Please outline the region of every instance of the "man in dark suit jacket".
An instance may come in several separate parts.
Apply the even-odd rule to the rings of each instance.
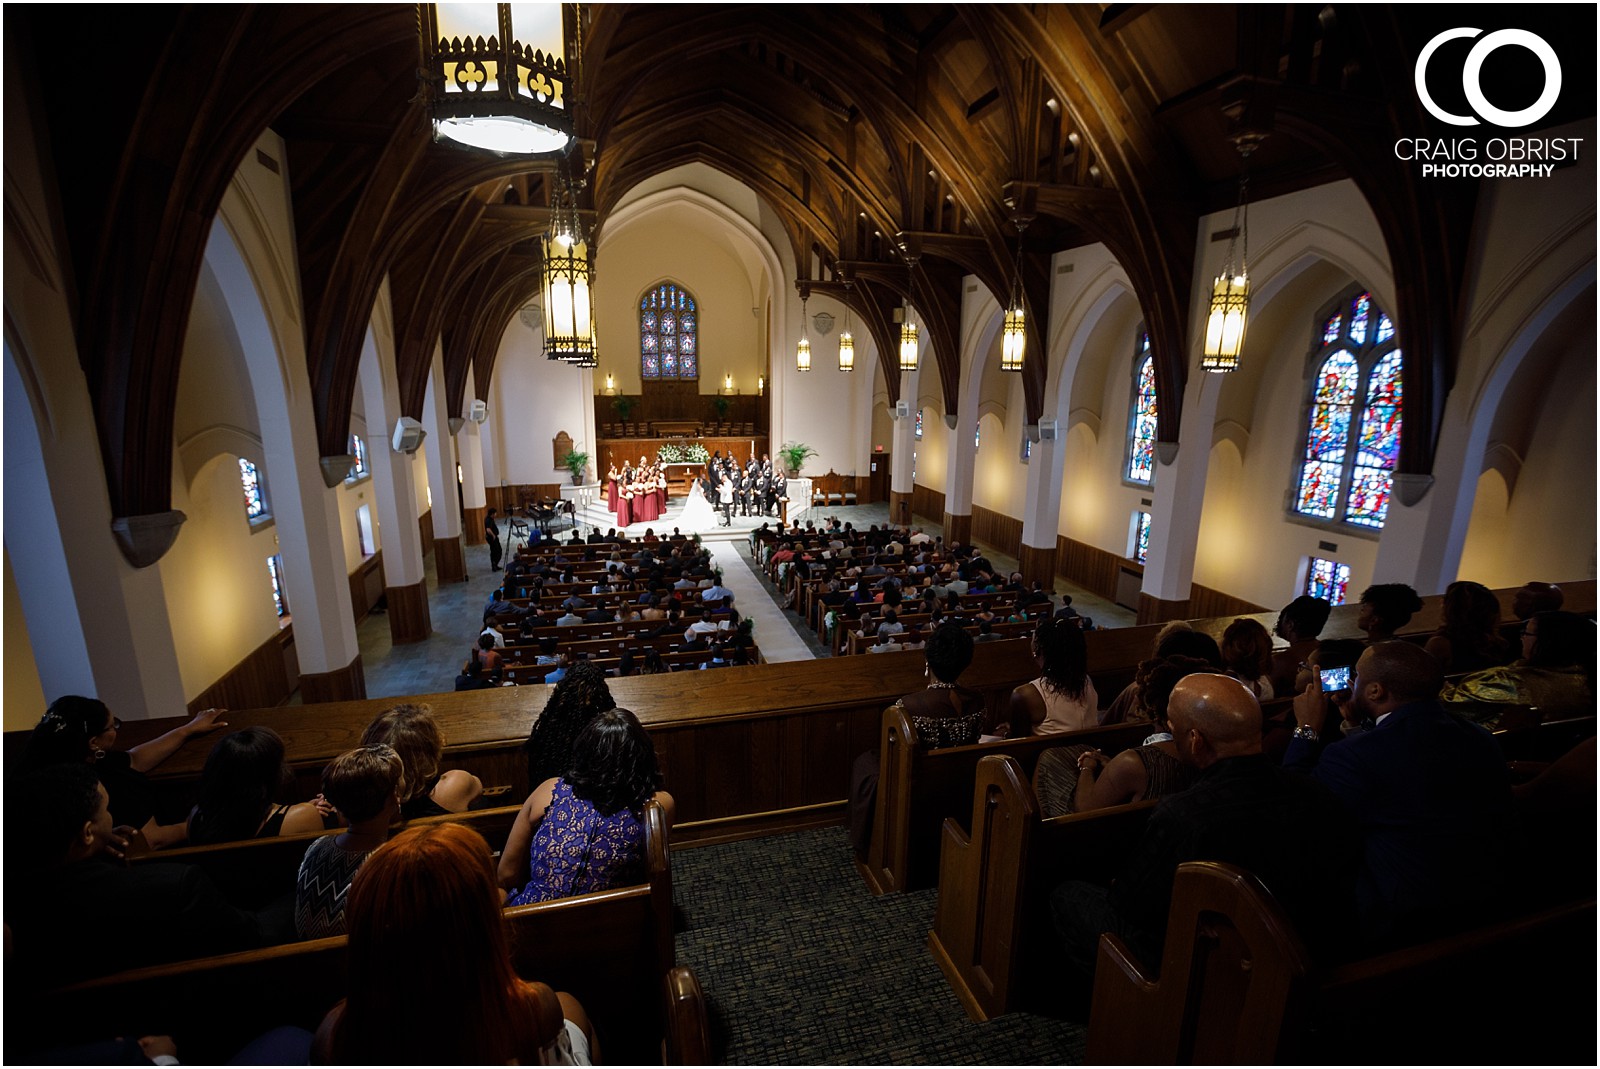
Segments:
[[[260,946],[269,938],[294,935],[265,923],[265,918],[229,905],[203,872],[191,866],[158,863],[128,868],[120,858],[129,829],[113,829],[106,792],[90,764],[52,766],[7,778],[5,814],[6,918],[14,937],[14,957],[7,965],[13,977],[27,977],[27,984],[47,987],[140,966],[218,954]]]
[[[1348,725],[1373,724],[1325,747],[1319,740],[1330,702],[1315,684],[1294,699],[1297,730],[1285,756],[1284,767],[1306,771],[1329,788],[1359,823],[1363,837],[1363,860],[1356,894],[1363,933],[1373,949],[1413,943],[1479,922],[1501,897],[1506,867],[1500,858],[1510,817],[1510,792],[1504,757],[1486,730],[1444,712],[1435,699],[1442,685],[1441,665],[1417,645],[1395,641],[1373,644],[1357,661],[1349,689],[1334,696]]]

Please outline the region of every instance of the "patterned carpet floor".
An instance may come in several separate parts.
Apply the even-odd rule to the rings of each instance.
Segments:
[[[1021,1013],[979,1025],[966,1016],[924,943],[935,910],[936,890],[873,897],[853,867],[846,829],[834,827],[722,845],[679,850],[672,857],[676,901],[682,925],[677,941],[678,962],[694,967],[709,1003],[714,1058],[725,1064],[1080,1064],[1087,1030],[1080,1023]]]

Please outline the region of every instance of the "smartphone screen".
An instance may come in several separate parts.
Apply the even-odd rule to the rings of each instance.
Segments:
[[[1323,692],[1334,692],[1347,690],[1350,688],[1351,670],[1349,666],[1336,668],[1322,669],[1319,673],[1321,688]]]

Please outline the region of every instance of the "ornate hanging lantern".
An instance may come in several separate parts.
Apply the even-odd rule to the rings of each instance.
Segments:
[[[917,325],[911,295],[914,288],[914,266],[917,258],[907,255],[908,277],[908,289],[903,311],[903,320],[901,325],[899,349],[899,367],[901,371],[917,372],[919,365],[919,330]]]
[[[1246,331],[1250,290],[1247,265],[1248,239],[1248,212],[1247,208],[1248,158],[1255,141],[1241,140],[1239,145],[1242,161],[1238,198],[1226,260],[1222,271],[1214,281],[1205,335],[1201,369],[1208,372],[1225,373],[1235,370],[1238,366]]]
[[[811,370],[811,345],[806,334],[806,327],[809,322],[807,312],[808,290],[802,290],[802,332],[796,346],[796,371],[809,373]]]
[[[545,354],[548,359],[565,361],[580,367],[592,368],[598,365],[592,302],[594,266],[573,194],[563,170],[562,187],[558,193],[550,230],[542,239],[544,259],[542,273]]]
[[[854,345],[853,336],[850,330],[851,320],[851,309],[849,298],[852,285],[851,280],[845,279],[846,297],[845,301],[846,311],[846,323],[839,340],[838,361],[838,371],[843,372],[852,372],[854,368]]]
[[[1026,225],[1026,220],[1017,219],[1017,251],[1010,297],[1003,325],[1001,371],[1006,372],[1019,372],[1023,371],[1026,348],[1025,314],[1022,297],[1022,232]]]
[[[426,93],[437,140],[447,139],[475,149],[502,154],[527,155],[562,151],[572,142],[572,119],[565,102],[569,88],[566,22],[570,6],[574,31],[577,25],[576,5],[530,3],[508,4],[449,3],[419,5],[423,66],[427,78]]]

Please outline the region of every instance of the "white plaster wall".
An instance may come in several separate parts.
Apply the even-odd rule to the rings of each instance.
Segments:
[[[942,493],[945,487],[949,460],[951,431],[947,428],[941,409],[933,404],[925,404],[923,408],[924,432],[922,440],[914,443],[913,448],[916,455],[915,484],[930,488]]]
[[[170,551],[158,563],[187,702],[208,688],[279,630],[266,559],[277,552],[277,541],[272,523],[253,528],[247,519],[236,456],[226,454],[214,457],[187,487],[177,471],[174,478],[174,506],[189,516]]]
[[[547,484],[569,481],[570,472],[554,465],[553,438],[563,430],[573,439],[575,450],[595,453],[585,431],[585,407],[592,405],[581,370],[565,363],[541,357],[542,340],[515,318],[503,333],[489,396],[489,418],[483,427],[486,485]],[[594,478],[596,462],[604,473],[606,457],[592,458],[590,476]],[[631,329],[637,346],[637,324]]]
[[[845,310],[842,304],[814,293],[807,304],[807,314],[813,319],[822,312],[836,319],[830,332],[822,335],[813,327],[807,331],[812,345],[812,372],[802,374],[794,369],[794,345],[798,339],[799,301],[794,299],[793,338],[775,340],[772,373],[777,382],[779,408],[774,413],[774,447],[790,442],[804,442],[819,453],[805,463],[805,474],[818,475],[833,471],[841,475],[868,474],[872,444],[891,446],[889,433],[878,439],[859,416],[881,375],[876,371],[879,355],[871,337],[857,321],[851,326],[855,345],[854,372],[840,373],[837,358],[839,336],[845,326]]]
[[[416,513],[419,517],[427,514],[431,506],[431,499],[428,479],[427,454],[429,443],[425,441],[412,457],[412,476],[415,494]]]

